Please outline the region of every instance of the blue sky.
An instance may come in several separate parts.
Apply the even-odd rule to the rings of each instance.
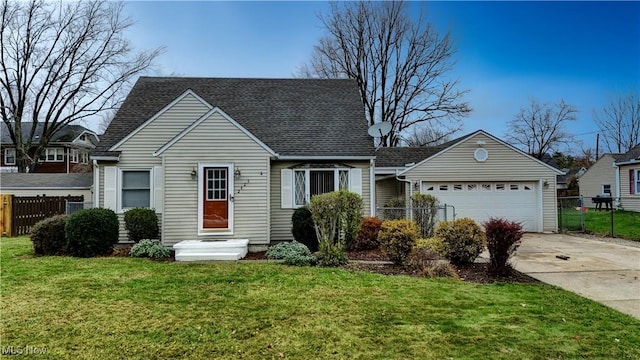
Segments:
[[[566,129],[577,135],[585,147],[595,148],[594,109],[599,109],[618,94],[630,91],[640,92],[640,2],[414,2],[409,5],[413,15],[423,11],[440,32],[450,31],[456,40],[457,64],[451,76],[460,79],[460,87],[471,91],[465,98],[475,111],[464,121],[463,133],[483,129],[504,138],[507,122],[533,98],[543,102],[556,102],[562,99],[578,108],[578,120]],[[329,10],[326,2],[202,2],[126,2],[125,12],[135,23],[128,34],[134,48],[145,49],[164,46],[167,50],[158,60],[158,68],[152,75],[220,77],[291,77],[299,66],[308,59],[323,30],[316,14]]]

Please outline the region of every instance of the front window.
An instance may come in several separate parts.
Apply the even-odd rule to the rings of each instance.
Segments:
[[[64,161],[64,149],[62,148],[47,148],[45,152],[45,160],[48,162],[60,162]]]
[[[304,169],[304,170],[294,170],[294,200],[296,206],[304,206],[312,196],[340,190],[349,190],[349,170],[345,169],[324,169],[318,170]]]
[[[640,169],[635,170],[636,174],[635,175],[635,194],[640,194]]]
[[[6,148],[4,151],[4,161],[5,165],[15,165],[16,163],[16,150],[13,148]]]
[[[80,154],[81,158],[81,162],[84,164],[87,164],[89,160],[89,153],[87,152],[81,152]]]
[[[79,161],[79,151],[76,149],[72,149],[70,155],[70,161],[73,163],[78,163]]]
[[[126,170],[122,172],[122,192],[121,196],[123,209],[138,207],[150,207],[151,200],[150,197],[151,193],[150,188],[150,171],[140,171],[138,170],[134,171]]]

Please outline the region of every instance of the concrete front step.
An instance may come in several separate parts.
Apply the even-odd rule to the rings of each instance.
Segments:
[[[231,239],[223,241],[212,241],[190,240],[180,242],[174,245],[175,257],[175,261],[192,261],[215,260],[224,260],[228,261],[239,260],[247,255],[249,239]]]

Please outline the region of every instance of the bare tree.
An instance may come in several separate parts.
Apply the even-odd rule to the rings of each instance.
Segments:
[[[392,126],[391,133],[381,139],[382,146],[395,146],[400,143],[402,132],[417,124],[437,120],[459,120],[471,112],[469,105],[461,100],[467,90],[457,90],[458,81],[445,77],[455,64],[453,41],[448,33],[442,36],[421,16],[414,22],[408,14],[407,4],[399,1],[383,2],[354,2],[332,3],[329,16],[319,16],[328,34],[315,46],[310,62],[299,70],[298,75],[305,77],[334,78],[351,78],[357,80],[369,125],[385,121],[390,122]]]
[[[632,148],[640,142],[640,95],[632,93],[628,93],[627,95],[616,97],[599,112],[594,111],[594,119],[610,152],[617,153],[626,153]]]
[[[577,109],[561,100],[555,104],[542,104],[533,98],[528,107],[522,108],[508,124],[509,134],[506,138],[514,145],[522,148],[528,153],[538,159],[542,159],[545,153],[549,154],[557,150],[560,145],[567,145],[573,141],[573,135],[565,131],[564,126],[567,122],[576,120]]]
[[[462,126],[448,127],[442,125],[438,126],[432,126],[430,122],[421,127],[414,126],[410,135],[403,139],[404,145],[411,147],[434,146],[439,145],[451,140],[451,136],[460,130]]]
[[[35,165],[37,158],[44,150],[53,135],[65,125],[90,117],[117,106],[121,101],[129,81],[149,68],[162,49],[134,54],[123,34],[133,23],[122,15],[123,4],[109,1],[48,2],[37,0],[22,2],[3,0],[0,10],[1,49],[0,68],[0,114],[16,147],[18,170],[22,172]],[[43,132],[39,139],[34,138],[37,124],[41,124]],[[23,132],[23,124],[30,122],[33,126],[25,127]]]

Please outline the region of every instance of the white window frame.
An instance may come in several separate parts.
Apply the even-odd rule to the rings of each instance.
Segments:
[[[65,148],[55,147],[53,148],[46,148],[45,151],[45,162],[64,162]],[[53,156],[53,160],[49,160],[49,155],[52,154]],[[58,155],[61,155],[62,159],[58,160]]]
[[[89,160],[89,153],[87,151],[84,151],[80,152],[80,159],[82,164],[88,164]]]
[[[234,176],[235,176],[233,163],[198,163],[198,170],[197,174],[198,180],[198,236],[234,235],[234,213],[235,197]],[[227,190],[228,212],[228,227],[219,229],[205,229],[203,225],[203,202],[205,185],[204,182],[204,168],[227,168],[227,175],[228,179]]]
[[[149,173],[149,207],[146,208],[154,208],[155,201],[154,188],[154,179],[153,168],[149,167],[142,167],[130,168],[127,167],[123,168],[118,168],[117,195],[117,205],[118,213],[122,213],[131,208],[129,207],[123,207],[122,195],[123,191],[123,172],[140,171],[145,171]]]
[[[293,208],[300,208],[306,206],[309,202],[311,197],[310,190],[311,172],[315,172],[334,171],[334,191],[340,190],[340,172],[344,170],[347,174],[347,188],[344,190],[349,190],[351,185],[351,177],[350,168],[344,167],[339,168],[307,168],[293,169],[293,184],[292,182],[293,198],[292,200],[293,204]],[[305,190],[305,199],[304,204],[300,204],[296,203],[296,194],[297,190],[296,185],[296,172],[303,172],[305,177],[304,192]]]
[[[608,193],[610,196],[612,193],[612,188],[611,184],[602,184],[601,187],[601,194],[606,194]],[[606,192],[605,189],[606,186],[610,187],[609,188],[609,192]]]
[[[635,188],[634,195],[640,195],[640,169],[632,169],[635,171],[634,182]]]
[[[4,151],[4,161],[5,165],[16,165],[16,149],[14,148],[5,148]],[[6,159],[8,159],[10,153],[12,153],[13,158],[13,162],[10,162]]]
[[[79,151],[76,149],[71,149],[70,154],[70,162],[73,163],[79,163]]]

